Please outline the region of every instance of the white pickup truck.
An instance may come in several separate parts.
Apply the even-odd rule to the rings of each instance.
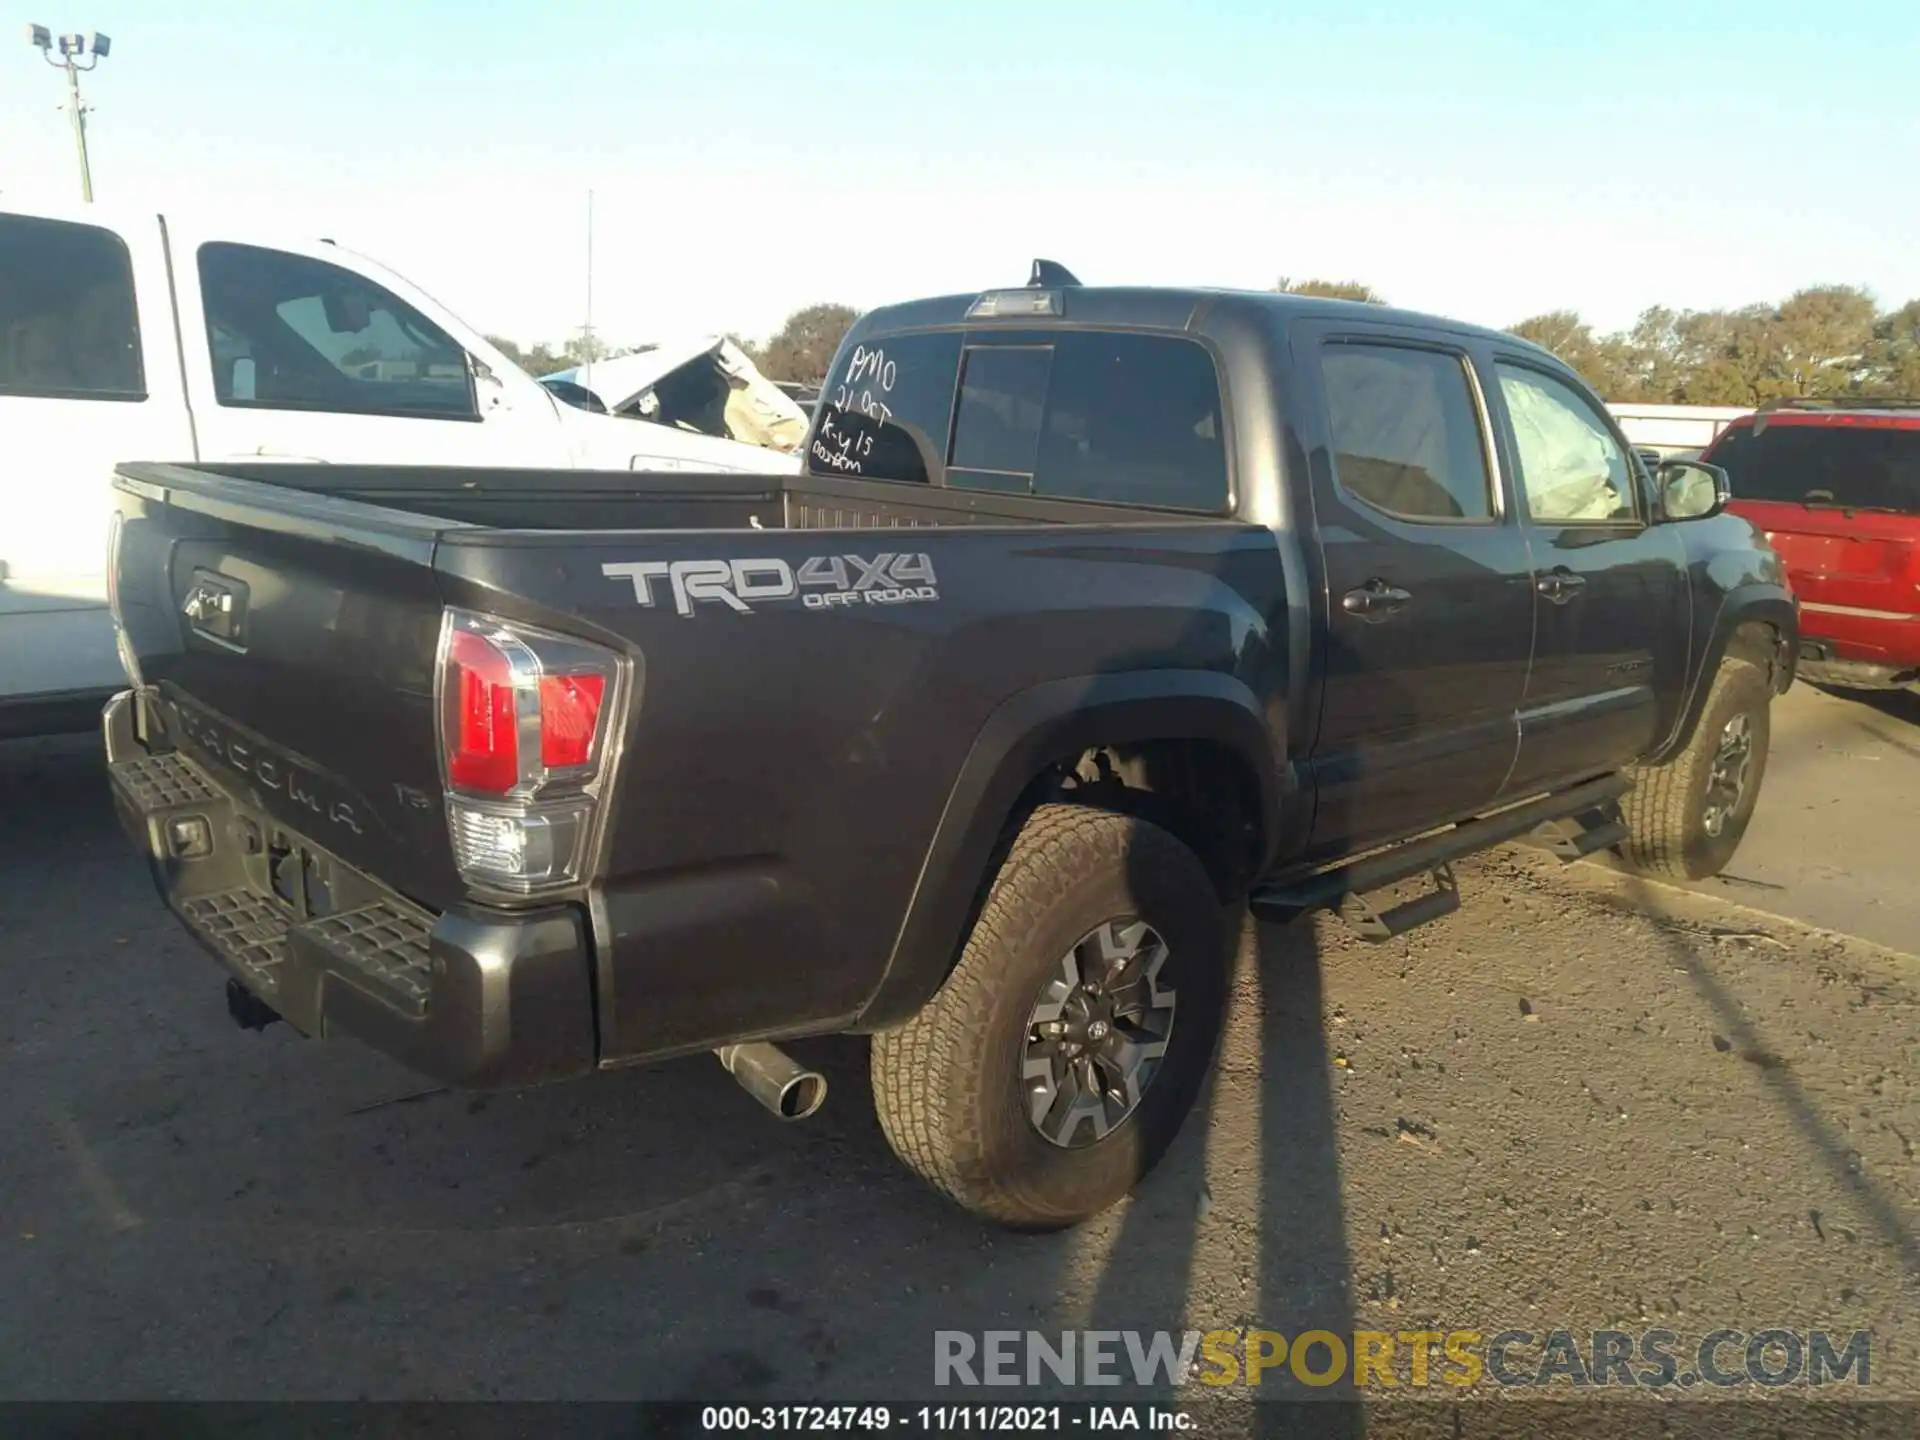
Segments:
[[[566,403],[425,294],[375,262],[326,241],[272,240],[148,211],[117,214],[102,207],[30,208],[0,201],[0,737],[94,724],[101,699],[122,682],[105,592],[112,467],[123,460],[258,461],[795,473],[797,456],[669,424],[591,411]]]

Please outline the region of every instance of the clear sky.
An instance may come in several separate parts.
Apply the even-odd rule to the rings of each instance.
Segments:
[[[919,294],[1022,282],[1033,255],[1062,259],[1086,281],[1269,286],[1280,275],[1364,278],[1397,303],[1496,324],[1567,305],[1612,328],[1656,301],[1695,309],[1778,297],[1809,282],[1860,282],[1895,304],[1920,295],[1920,4],[1916,0],[1556,3],[1207,0],[937,0],[778,4],[757,0],[280,1],[26,0],[0,46],[0,196],[75,195],[78,186],[61,80],[24,41],[25,22],[110,33],[114,51],[85,82],[99,198],[257,214],[262,227],[331,236],[396,268],[478,327],[523,341],[563,337],[583,321],[586,190],[595,190],[594,320],[614,342],[692,329],[767,334],[791,308],[820,299],[866,306]]]

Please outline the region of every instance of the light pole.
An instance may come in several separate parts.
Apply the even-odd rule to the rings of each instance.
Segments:
[[[86,136],[86,108],[82,101],[78,77],[81,72],[91,70],[110,53],[111,39],[104,34],[64,34],[56,37],[60,58],[56,60],[52,52],[56,39],[47,27],[32,23],[28,27],[28,38],[50,65],[66,70],[70,96],[69,105],[81,175],[83,199],[88,203],[94,201]],[[87,63],[79,63],[87,56]]]

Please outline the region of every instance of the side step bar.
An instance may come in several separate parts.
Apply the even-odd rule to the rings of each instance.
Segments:
[[[1631,777],[1616,773],[1590,781],[1575,788],[1451,826],[1445,830],[1294,880],[1255,886],[1248,906],[1259,919],[1283,923],[1315,909],[1334,909],[1364,939],[1382,942],[1458,910],[1460,901],[1451,863],[1502,843],[1528,837],[1569,863],[1627,838],[1617,807],[1617,801],[1633,787]],[[1424,873],[1432,875],[1436,887],[1431,892],[1380,912],[1364,897]]]
[[[1629,837],[1629,831],[1615,804],[1610,802],[1579,814],[1547,822],[1528,835],[1521,838],[1520,842],[1545,850],[1567,863],[1572,863],[1602,850],[1625,842]]]

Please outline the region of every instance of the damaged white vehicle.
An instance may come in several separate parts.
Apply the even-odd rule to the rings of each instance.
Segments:
[[[558,398],[578,408],[616,418],[663,425],[685,432],[769,449],[787,456],[798,453],[811,417],[786,391],[763,375],[739,346],[724,336],[707,336],[645,345],[630,353],[543,376],[539,382]]]

